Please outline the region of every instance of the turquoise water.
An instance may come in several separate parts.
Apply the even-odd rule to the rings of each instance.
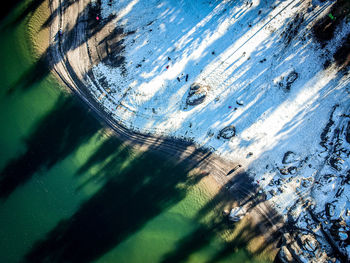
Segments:
[[[24,8],[19,8],[2,22],[0,50],[1,63],[0,116],[0,262],[136,262],[261,262],[245,249],[245,243],[226,243],[222,238],[225,224],[214,222],[212,212],[203,209],[211,197],[200,183],[202,174],[190,174],[183,164],[176,165],[159,154],[150,152],[139,152],[120,141],[76,98],[67,92],[49,75],[45,64],[39,59],[34,57],[28,33],[29,12],[17,23],[8,23],[19,16]]]

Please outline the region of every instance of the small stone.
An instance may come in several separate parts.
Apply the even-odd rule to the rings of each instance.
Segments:
[[[289,173],[288,169],[286,168],[283,168],[279,169],[279,170],[282,175],[288,175]]]
[[[344,240],[343,241],[347,239],[348,239],[348,234],[345,232],[339,231],[338,235],[340,240]]]
[[[333,217],[335,213],[335,205],[331,203],[326,203],[325,207],[326,215],[329,217]]]
[[[297,155],[293,152],[291,151],[287,151],[284,155],[282,161],[283,164],[288,164],[293,163],[299,161],[299,159]]]
[[[272,195],[270,196],[275,196],[276,195],[276,191],[273,189],[268,192]]]
[[[236,103],[241,106],[245,105],[243,104],[245,103],[241,100],[237,100]]]
[[[288,168],[288,172],[293,175],[296,174],[297,170],[297,168],[293,166]]]

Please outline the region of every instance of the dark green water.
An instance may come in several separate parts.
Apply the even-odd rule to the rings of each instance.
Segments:
[[[260,262],[245,249],[245,243],[225,243],[219,234],[224,232],[223,225],[204,219],[214,217],[209,209],[204,209],[211,197],[199,184],[202,175],[189,175],[184,166],[174,164],[158,154],[149,152],[141,153],[125,145],[108,131],[79,100],[62,89],[48,72],[44,64],[34,58],[28,35],[28,17],[31,13],[26,13],[17,23],[5,27],[3,22],[0,33],[0,77],[1,81],[0,100],[0,262],[123,262],[128,263],[147,262]],[[21,15],[21,8],[4,22],[11,21]]]

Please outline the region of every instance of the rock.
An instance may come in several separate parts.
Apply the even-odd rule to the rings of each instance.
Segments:
[[[236,207],[234,208],[230,211],[230,212],[228,216],[230,221],[235,222],[236,222],[242,219],[245,215],[247,211],[242,207]]]
[[[190,90],[193,91],[201,89],[203,86],[201,84],[197,83],[192,83],[190,87]]]
[[[282,161],[283,164],[289,164],[294,163],[298,161],[299,161],[300,158],[293,152],[291,151],[287,151],[284,155]]]
[[[200,104],[204,102],[205,98],[206,98],[207,92],[209,89],[209,87],[198,83],[193,83],[190,87],[189,93],[187,98],[186,100],[186,104],[191,106],[195,106]]]
[[[303,178],[301,184],[303,187],[307,188],[311,186],[311,181],[308,179]]]
[[[253,153],[251,152],[249,152],[246,157],[247,158],[251,157],[252,155],[253,157]]]
[[[301,238],[303,245],[304,249],[308,251],[308,252],[315,252],[318,248],[318,243],[316,239],[311,235],[303,235]]]
[[[325,207],[326,215],[329,217],[333,217],[335,213],[335,205],[331,203],[326,203]]]
[[[329,162],[330,166],[336,170],[339,171],[341,171],[342,167],[343,161],[341,158],[337,157],[331,157],[328,162]]]
[[[344,187],[342,187],[338,189],[335,195],[336,198],[338,198],[342,195],[344,191]]]
[[[293,71],[287,76],[286,83],[286,89],[289,90],[290,90],[291,85],[293,84],[298,77],[298,73],[294,71]]]
[[[350,209],[346,209],[345,215],[348,216],[350,216]]]
[[[285,87],[286,90],[289,91],[290,91],[291,86],[295,81],[298,77],[299,75],[295,70],[287,72],[281,78],[280,82],[276,83],[277,84],[282,88]]]
[[[269,191],[269,194],[271,194],[271,196],[275,196],[277,194],[275,190],[273,189]]]
[[[288,175],[289,173],[288,168],[282,168],[280,169],[279,170],[282,175]]]
[[[244,102],[242,100],[238,100],[236,101],[237,105],[243,106],[244,104]]]
[[[310,230],[315,232],[315,231],[319,229],[319,226],[315,223],[309,223],[308,225],[307,223],[307,228]]]
[[[297,170],[298,169],[294,166],[292,166],[288,168],[288,172],[292,175],[296,174]]]
[[[348,234],[347,233],[343,231],[339,231],[338,234],[339,239],[343,241],[348,239]]]
[[[195,106],[200,104],[203,103],[206,97],[206,92],[204,91],[195,91],[187,97],[186,104],[191,106]]]
[[[214,134],[214,132],[210,130],[207,132],[208,137],[212,137]]]
[[[218,139],[222,137],[222,138],[226,139],[230,139],[236,135],[236,130],[234,125],[231,125],[226,127],[221,130],[220,131],[217,137]]]

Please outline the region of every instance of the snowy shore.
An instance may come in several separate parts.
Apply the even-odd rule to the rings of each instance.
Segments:
[[[103,0],[97,14],[101,20],[112,18],[118,35],[106,41],[105,48],[106,57],[92,69],[91,93],[112,117],[130,129],[144,133],[182,138],[194,142],[197,146],[210,149],[226,160],[240,163],[250,174],[278,211],[294,224],[305,240],[318,239],[315,250],[299,252],[308,262],[312,257],[323,258],[331,249],[336,256],[350,254],[350,212],[348,179],[350,141],[347,137],[350,87],[348,74],[343,65],[338,63],[336,54],[342,48],[350,31],[348,18],[336,23],[334,35],[323,42],[315,37],[315,28],[328,16],[330,23],[343,18],[333,7],[341,1],[275,1],[117,1]],[[329,237],[338,248],[329,245]],[[317,214],[318,222],[313,218]]]
[[[348,74],[350,27],[346,1],[208,1],[132,0],[126,1],[96,0],[91,3],[88,16],[90,31],[86,32],[88,55],[68,50],[66,64],[59,72],[72,74],[71,66],[76,69],[83,68],[82,58],[89,58],[94,67],[85,72],[76,71],[76,78],[86,81],[88,90],[94,101],[87,99],[88,104],[101,106],[110,119],[137,133],[181,139],[210,150],[228,162],[236,164],[227,174],[227,181],[234,177],[238,168],[247,171],[260,193],[284,216],[287,230],[283,238],[281,253],[287,258],[293,256],[303,262],[317,262],[328,259],[346,262],[350,253],[349,157],[350,153],[349,108],[350,83]],[[78,39],[76,47],[86,41]],[[99,34],[102,28],[108,35]]]

